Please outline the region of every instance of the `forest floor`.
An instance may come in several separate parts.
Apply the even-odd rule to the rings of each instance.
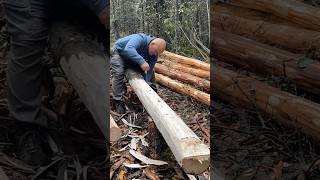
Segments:
[[[212,154],[211,159],[214,170],[216,172],[226,179],[253,180],[251,179],[264,180],[270,179],[274,180],[279,179],[315,180],[320,179],[320,144],[316,142],[304,134],[298,129],[288,128],[277,123],[275,119],[267,115],[262,114],[254,108],[250,109],[232,105],[227,102],[223,102],[216,96],[213,101],[213,105],[211,124],[210,129],[212,133],[211,138],[211,148]],[[252,77],[274,87],[276,87],[282,90],[310,100],[320,104],[319,96],[309,94],[297,88],[295,84],[284,78],[257,75],[242,69],[236,68],[221,62],[216,62],[221,66],[244,75]],[[312,59],[320,61],[319,50],[314,50]],[[320,0],[308,0],[307,3],[320,7]]]

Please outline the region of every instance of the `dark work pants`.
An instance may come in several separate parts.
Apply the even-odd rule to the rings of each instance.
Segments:
[[[119,55],[115,50],[110,60],[112,79],[112,89],[113,99],[115,100],[124,101],[124,97],[123,97],[126,92],[125,84],[124,80],[127,67],[128,68],[132,69],[138,72],[145,77],[145,73],[142,70],[139,65],[132,63],[128,63],[128,60],[126,60]],[[149,85],[153,83],[155,83],[154,74],[152,79],[151,82],[147,82]]]
[[[41,110],[41,95],[40,91],[41,81],[41,73],[43,68],[43,64],[41,60],[47,40],[49,27],[50,5],[50,0],[5,0],[4,4],[8,30],[11,36],[10,42],[11,44],[10,50],[7,75],[8,79],[8,100],[10,112],[14,119],[21,121],[39,124],[39,125],[47,126],[47,118]]]

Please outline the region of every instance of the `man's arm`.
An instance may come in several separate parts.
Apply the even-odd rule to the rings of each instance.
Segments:
[[[122,56],[124,56],[126,59],[131,60],[136,63],[140,65],[140,66],[145,63],[145,61],[143,57],[139,54],[138,53],[136,49],[138,49],[143,42],[143,38],[141,36],[137,35],[137,36],[132,37],[129,41],[124,49],[120,52]]]

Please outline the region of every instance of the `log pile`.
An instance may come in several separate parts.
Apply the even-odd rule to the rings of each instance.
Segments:
[[[213,90],[219,99],[237,106],[252,108],[253,107],[264,114],[268,114],[275,121],[301,131],[317,140],[320,140],[319,132],[320,126],[320,105],[314,100],[310,100],[300,97],[300,94],[296,92],[286,92],[278,88],[269,85],[254,78],[235,72],[235,68],[244,69],[264,77],[279,78],[287,80],[294,85],[305,94],[312,96],[320,94],[320,63],[315,56],[310,55],[310,51],[319,51],[320,47],[320,8],[311,6],[298,1],[290,0],[277,0],[273,1],[265,0],[231,0],[226,3],[217,3],[212,5],[211,17],[211,40],[212,60],[233,66],[232,70],[226,68],[221,65],[216,65],[211,67],[212,73]]]
[[[191,97],[200,102],[209,106],[210,104],[210,96],[208,93],[210,90],[210,66],[208,63],[195,59],[190,58],[173,53],[166,51],[161,54],[160,59],[155,66],[155,80],[159,83],[172,89],[177,92]]]

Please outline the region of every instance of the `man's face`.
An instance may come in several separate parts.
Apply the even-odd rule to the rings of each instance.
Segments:
[[[156,57],[159,53],[159,50],[157,45],[158,44],[154,43],[151,42],[149,47],[148,50],[150,55],[155,55]]]

